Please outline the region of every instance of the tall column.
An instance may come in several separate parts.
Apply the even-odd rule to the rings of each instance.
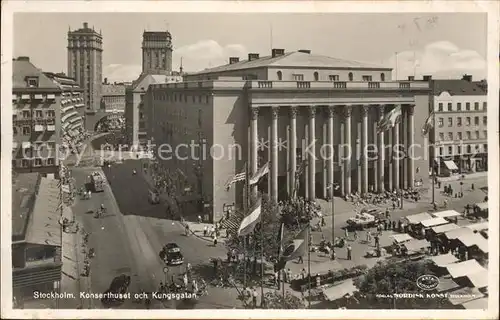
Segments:
[[[362,149],[361,153],[362,161],[361,166],[362,164],[362,185],[361,192],[364,194],[368,193],[368,157],[367,153],[368,141],[368,111],[369,105],[363,105],[361,110],[362,112],[362,132],[361,143]]]
[[[315,168],[316,161],[315,142],[316,144],[315,131],[315,116],[316,110],[315,106],[309,106],[309,138],[308,145],[309,149],[308,153],[309,179],[309,193],[308,195],[310,200],[315,200],[316,196],[315,195],[315,180],[316,166]]]
[[[320,156],[322,164],[322,197],[325,199],[329,198],[328,197],[328,155],[325,156],[323,152],[321,150],[326,146],[328,146],[328,133],[327,122],[324,121],[322,124],[322,138],[320,148]],[[322,111],[324,111],[323,108]]]
[[[309,200],[309,159],[307,151],[308,145],[310,140],[309,139],[309,125],[307,122],[304,126],[304,137],[302,145],[302,158],[301,156],[302,164],[302,171],[304,190],[304,198]]]
[[[385,161],[384,163],[385,156],[385,152],[384,133],[382,130],[378,135],[378,192],[381,193],[385,191],[385,173],[384,175],[385,167]],[[385,107],[384,105],[380,105],[378,111],[379,122],[383,120]]]
[[[338,164],[341,172],[340,173],[340,190],[342,195],[345,196],[347,193],[345,188],[346,184],[345,179],[346,176],[344,154],[345,156],[345,148],[343,147],[345,142],[345,118],[343,115],[340,119],[340,129],[339,131],[340,135],[338,151],[339,156],[338,159]]]
[[[400,144],[399,137],[399,123],[395,123],[392,133],[393,133],[393,147],[392,151],[393,155],[393,188],[397,191],[400,187],[400,163],[399,159],[400,155],[396,152],[399,150],[399,142]]]
[[[290,165],[290,185],[291,195],[294,196],[299,192],[296,189],[296,178],[297,162],[296,164],[297,157],[296,153],[297,147],[297,129],[296,120],[297,116],[298,108],[293,105],[290,109],[290,137],[289,148],[290,152],[289,153],[290,157],[289,161]]]
[[[387,156],[389,163],[387,174],[388,176],[388,185],[389,191],[393,191],[393,171],[394,163],[393,150],[394,144],[393,146],[394,141],[392,131],[393,133],[393,128],[392,128],[388,130],[388,141]]]
[[[415,175],[414,164],[414,156],[413,152],[414,146],[414,109],[414,105],[409,105],[407,110],[408,112],[408,128],[407,132],[408,136],[408,145],[407,149],[408,153],[407,156],[408,178],[408,187],[413,188],[414,186]]]
[[[334,180],[334,153],[333,149],[334,143],[334,113],[335,111],[334,106],[328,106],[328,119],[327,134],[328,140],[327,138],[328,148],[328,161],[327,165],[328,169],[328,182],[329,186],[333,186]],[[330,187],[328,196],[331,200],[334,195],[334,188]]]
[[[251,135],[250,137],[251,153],[250,170],[252,175],[257,173],[258,167],[258,145],[259,147],[258,140],[258,118],[259,110],[257,107],[253,107],[251,111],[251,121],[250,125]],[[252,196],[257,197],[257,183],[251,187]]]
[[[278,125],[279,107],[272,107],[271,114],[272,112],[271,136],[272,141],[271,142],[271,197],[274,201],[278,201]]]
[[[351,186],[351,160],[352,154],[351,139],[351,116],[352,106],[344,106],[344,115],[345,119],[344,130],[344,140],[345,138],[344,145],[346,146],[345,151],[347,148],[351,149],[351,154],[347,154],[344,152],[343,157],[344,155],[344,163],[345,185],[344,191],[346,195],[350,195],[352,191]]]
[[[402,173],[400,179],[400,185],[402,189],[407,189],[409,184],[408,183],[408,167],[406,159],[408,144],[408,135],[404,132],[407,132],[408,128],[407,121],[407,114],[406,107],[402,107],[402,111],[399,131],[401,136],[400,139],[402,145],[404,149],[404,153],[405,157],[403,161],[400,162],[401,170]]]

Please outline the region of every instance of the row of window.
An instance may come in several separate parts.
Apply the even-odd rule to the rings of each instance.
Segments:
[[[318,72],[313,72],[314,81],[340,81],[340,76],[338,75],[328,75],[328,79],[320,79],[320,76]],[[304,81],[304,74],[293,74],[291,78],[295,81]],[[362,81],[372,82],[373,80],[373,76],[371,75],[362,75],[361,78]],[[354,81],[354,75],[351,71],[349,74],[348,72],[348,81]],[[277,76],[278,80],[283,80],[283,75],[281,71],[277,71]],[[385,81],[385,74],[381,72],[379,81]]]
[[[452,141],[454,140],[453,133],[454,132],[449,132],[446,136],[447,140]],[[470,131],[466,131],[466,140],[472,140],[472,132]],[[463,136],[462,132],[457,132],[457,139],[455,139],[460,141],[463,140]],[[439,132],[439,141],[445,141],[445,134],[441,132],[440,134]],[[475,131],[474,139],[481,139],[480,135],[480,131]],[[487,139],[487,130],[483,130],[483,139]]]
[[[158,93],[154,92],[153,95],[154,100],[166,101],[175,102],[181,102],[188,103],[188,95],[179,93],[168,94],[166,93]],[[209,102],[209,96],[207,95],[196,95],[198,96],[192,95],[190,99],[192,103],[204,103],[208,104]]]
[[[466,145],[464,149],[465,150],[462,150],[462,146],[456,146],[456,155],[468,154],[472,154],[474,152],[478,153],[481,152],[481,145],[477,145],[475,146],[475,150],[473,152],[473,146],[471,145]],[[454,155],[455,146],[448,146],[447,149],[448,153],[444,154],[445,149],[443,148],[445,147],[439,147],[437,150],[437,156]],[[483,143],[482,148],[482,152],[487,154],[488,150],[488,145]],[[462,152],[465,151],[464,153]]]
[[[46,158],[48,159],[35,158],[33,161],[25,159],[23,159],[19,162],[16,160],[12,160],[12,167],[15,168],[29,168],[31,165],[36,166],[43,166],[44,164],[48,166],[52,166],[55,165],[55,158]]]
[[[53,124],[51,128],[50,126],[52,125],[49,125],[46,127],[42,125],[39,125],[40,128],[35,127],[33,131],[36,132],[42,132],[46,131],[46,130],[50,132],[54,131],[55,126]],[[21,134],[24,135],[30,135],[32,131],[31,127],[29,126],[22,126],[21,129]],[[13,129],[13,135],[17,135],[18,133],[18,127],[14,126]]]
[[[453,110],[453,103],[449,102],[447,105],[446,111],[463,111],[462,109],[462,103],[458,102],[457,104],[456,102],[456,108],[457,109]],[[464,111],[472,111],[471,108],[471,103],[466,101],[465,105],[465,109]],[[480,103],[478,102],[474,102],[474,111],[480,111]],[[438,103],[438,111],[441,112],[445,111],[444,108],[444,103]],[[482,110],[486,111],[487,109],[487,102],[483,102],[482,105]]]
[[[454,125],[453,118],[448,116],[447,120],[448,124],[448,127],[453,127]],[[480,125],[480,117],[475,115],[474,120],[474,125],[476,126]],[[438,119],[438,127],[443,127],[444,125],[444,118],[440,117]],[[472,118],[470,117],[465,117],[465,125],[467,126],[471,126],[471,122]],[[457,117],[456,120],[456,126],[462,126],[462,117]],[[483,120],[482,121],[484,126],[487,126],[487,116],[483,116]]]
[[[34,118],[38,118],[43,119],[44,117],[43,112],[44,110],[32,110],[34,111],[33,116]],[[32,118],[31,111],[27,110],[23,110],[21,114],[22,115],[22,119],[30,119]],[[56,115],[54,110],[45,110],[45,116],[47,118],[54,118]],[[19,120],[17,118],[17,114],[13,114],[13,121]]]

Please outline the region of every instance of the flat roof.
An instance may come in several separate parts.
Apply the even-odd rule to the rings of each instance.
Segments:
[[[445,210],[447,211],[442,211],[433,213],[434,216],[437,217],[445,218],[450,217],[461,216],[462,214],[454,210]]]
[[[476,273],[482,272],[483,274],[487,274],[487,269],[486,269],[479,264],[475,259],[472,259],[464,261],[447,265],[446,267],[449,273],[453,278],[457,278],[465,276]]]
[[[444,267],[446,266],[454,263],[460,261],[460,260],[450,253],[446,253],[448,254],[444,254],[430,257],[429,259],[435,263],[433,264],[435,264],[440,267]]]
[[[12,191],[12,241],[19,241],[24,240],[28,221],[34,205],[37,183],[40,177],[40,173],[22,173],[17,175],[13,178]]]
[[[431,227],[446,224],[448,224],[448,221],[443,218],[437,217],[439,218],[434,218],[426,220],[419,222],[425,227]]]

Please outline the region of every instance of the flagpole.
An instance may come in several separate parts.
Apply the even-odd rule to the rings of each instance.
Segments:
[[[433,109],[432,111],[432,119],[433,123],[432,128],[433,132],[432,137],[433,141],[432,142],[433,148],[433,152],[432,167],[431,165],[432,171],[432,204],[434,207],[435,199],[435,174],[434,163],[436,158],[435,157],[435,114]]]
[[[308,227],[307,238],[307,242],[308,260],[308,307],[311,308],[311,274],[310,270],[311,266],[310,255],[310,230],[310,224]]]
[[[245,194],[246,198],[244,204],[244,208],[245,216],[247,215],[249,208],[249,202],[250,204],[249,195],[249,187],[248,166],[248,160],[245,164]],[[246,279],[247,277],[247,271],[246,267],[247,261],[246,246],[246,242],[247,238],[245,235],[243,238],[243,251],[244,280],[244,286],[246,289],[247,283]]]
[[[260,252],[261,258],[261,308],[265,307],[264,306],[264,295],[263,282],[264,274],[263,249],[264,244],[263,237],[264,239],[263,226],[263,222],[261,218],[260,224],[260,228],[261,248],[261,254]]]

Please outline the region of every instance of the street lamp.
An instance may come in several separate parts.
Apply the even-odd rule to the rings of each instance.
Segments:
[[[333,244],[335,240],[334,235],[334,212],[335,208],[334,201],[335,197],[334,196],[334,191],[339,190],[339,186],[340,187],[338,183],[330,183],[328,187],[327,186],[327,190],[331,190],[331,196],[332,202],[331,200],[332,222],[332,242]]]

